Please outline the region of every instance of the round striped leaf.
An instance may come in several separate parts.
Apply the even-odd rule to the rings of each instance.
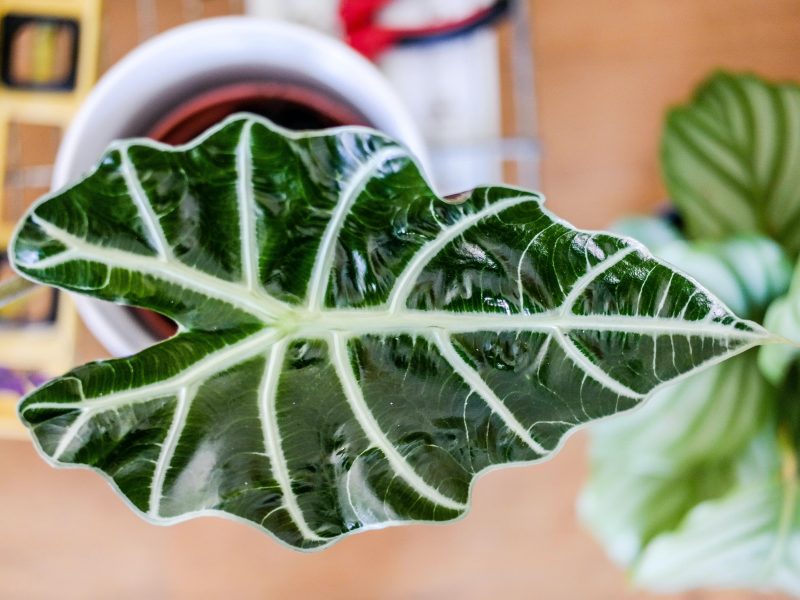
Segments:
[[[771,84],[749,75],[736,75],[720,72],[702,84],[689,104],[672,110],[668,115],[662,142],[662,168],[669,193],[685,220],[688,233],[695,238],[721,239],[731,234],[759,232],[775,239],[794,257],[800,252],[800,236],[796,235],[800,224],[800,87],[794,84]]]
[[[579,424],[636,406],[658,386],[771,339],[758,325],[739,319],[697,283],[650,256],[640,244],[613,235],[576,230],[546,211],[538,194],[504,187],[483,187],[447,201],[437,197],[405,150],[381,134],[360,127],[294,135],[251,116],[229,119],[186,147],[172,148],[142,140],[114,145],[88,177],[34,205],[16,232],[12,250],[16,268],[32,279],[99,298],[156,310],[179,323],[179,334],[134,356],[84,365],[24,398],[19,410],[45,457],[54,464],[87,465],[106,475],[137,511],[153,522],[169,523],[199,515],[220,514],[255,524],[296,548],[324,546],[353,531],[412,521],[443,521],[464,513],[475,477],[492,466],[541,460],[555,451],[565,434]]]

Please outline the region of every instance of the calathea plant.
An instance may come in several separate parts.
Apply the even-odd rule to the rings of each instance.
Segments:
[[[26,278],[93,297],[154,310],[178,322],[178,334],[133,356],[87,364],[59,377],[23,399],[18,410],[43,456],[53,465],[83,465],[103,474],[137,512],[153,523],[170,523],[205,514],[218,514],[259,526],[293,548],[322,548],[351,532],[411,521],[447,521],[466,512],[474,479],[490,467],[547,459],[575,426],[636,407],[657,388],[777,338],[755,323],[741,319],[694,280],[653,256],[639,243],[612,234],[577,230],[548,212],[539,194],[505,187],[482,187],[449,199],[438,198],[404,148],[377,132],[356,127],[296,135],[250,115],[232,117],[186,146],[174,148],[139,139],[115,144],[86,178],[37,202],[18,226],[11,251],[15,267]]]
[[[781,590],[800,596],[800,507],[798,457],[800,446],[800,370],[796,347],[778,346],[747,351],[731,360],[658,391],[643,409],[596,428],[591,451],[592,475],[579,505],[584,519],[618,561],[630,567],[633,582],[662,591],[699,587],[744,587]],[[791,339],[800,340],[800,266],[794,267],[800,252],[800,88],[791,84],[769,84],[752,76],[717,73],[700,87],[691,103],[671,111],[666,121],[662,149],[663,170],[669,193],[682,220],[686,237],[660,219],[627,220],[619,228],[640,238],[657,256],[687,270],[737,312]]]

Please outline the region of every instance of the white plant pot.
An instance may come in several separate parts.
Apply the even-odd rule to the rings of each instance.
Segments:
[[[152,39],[131,52],[104,75],[83,105],[65,134],[54,165],[53,190],[65,186],[89,170],[97,161],[111,141],[119,138],[141,136],[158,120],[180,103],[214,87],[243,80],[286,81],[302,83],[347,103],[364,116],[367,122],[405,144],[425,168],[428,163],[424,143],[411,116],[378,70],[360,55],[333,39],[300,26],[246,17],[225,17],[196,22],[173,29]],[[77,296],[76,300],[79,311],[90,330],[113,355],[122,356],[135,353],[157,340],[125,307]]]

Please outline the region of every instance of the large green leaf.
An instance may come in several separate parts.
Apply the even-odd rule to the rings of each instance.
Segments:
[[[37,203],[20,225],[12,245],[16,268],[30,278],[99,298],[154,309],[179,323],[179,334],[134,356],[84,365],[24,398],[19,410],[44,455],[53,463],[87,465],[104,473],[139,512],[153,522],[168,523],[204,514],[222,514],[254,523],[296,548],[320,547],[356,530],[415,520],[442,521],[464,513],[475,476],[491,466],[546,458],[575,425],[636,406],[657,386],[771,339],[758,325],[740,320],[712,295],[629,240],[607,234],[578,231],[546,211],[536,193],[486,186],[446,202],[434,194],[405,150],[381,134],[357,127],[298,136],[254,118],[233,118],[186,147],[174,149],[142,140],[115,145],[86,179]]]
[[[632,568],[635,581],[639,563],[651,544],[676,530],[695,507],[705,501],[723,497],[733,489],[736,481],[736,466],[747,446],[767,421],[770,407],[774,402],[774,390],[757,372],[754,353],[748,352],[659,391],[639,410],[593,428],[590,450],[591,475],[579,501],[581,517],[616,561]],[[668,585],[668,581],[648,581],[651,586]],[[675,555],[674,561],[692,562],[681,555]],[[683,547],[684,554],[691,550]]]
[[[720,72],[711,77],[699,88],[690,104],[673,109],[668,115],[662,145],[662,164],[668,191],[685,220],[688,232],[693,237],[704,239],[721,239],[729,235],[750,232],[759,232],[775,239],[794,257],[800,252],[800,143],[800,87],[794,84],[771,84],[749,75],[736,75]]]
[[[800,479],[798,455],[800,436],[800,367],[796,362],[788,371],[781,387],[761,398],[749,396],[750,402],[757,402],[768,412],[766,421],[742,452],[732,455],[733,484],[726,493],[699,503],[690,510],[678,527],[655,538],[641,554],[635,564],[634,580],[662,592],[702,586],[751,588],[766,591],[779,590],[797,596],[800,592]],[[751,379],[764,379],[751,372]],[[748,353],[735,360],[752,355]]]
[[[661,591],[674,591],[700,587],[744,588],[800,594],[800,509],[797,472],[785,472],[786,463],[776,450],[779,446],[779,439],[771,423],[746,446],[731,467],[733,485],[725,495],[697,503],[675,530],[666,532],[652,541],[636,562],[632,577],[634,582]]]
[[[800,527],[798,522],[797,463],[794,453],[798,406],[797,381],[787,381],[779,390],[760,374],[756,365],[758,351],[751,351],[662,389],[640,410],[594,428],[591,449],[591,477],[580,499],[580,514],[616,560],[630,567],[633,582],[664,592],[699,587],[742,587],[800,592],[797,567]],[[715,243],[672,242],[655,253],[687,268],[721,297],[751,315],[763,313],[763,307],[786,290],[792,270],[773,241],[750,237]]]
[[[668,216],[646,216],[637,215],[626,217],[614,223],[611,230],[615,233],[636,239],[651,250],[660,249],[674,242],[685,241],[685,237]]]

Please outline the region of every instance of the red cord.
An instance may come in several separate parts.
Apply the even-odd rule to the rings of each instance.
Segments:
[[[367,27],[373,24],[378,14],[391,0],[341,0],[339,10],[339,15],[347,33]]]
[[[387,29],[374,27],[367,27],[347,33],[347,43],[353,48],[369,59],[374,60],[383,53],[399,42],[402,37],[398,33]]]
[[[391,47],[399,43],[417,41],[444,35],[474,26],[494,12],[496,6],[490,5],[462,19],[455,21],[441,23],[419,28],[393,28],[380,26],[376,22],[380,12],[391,0],[340,0],[339,14],[344,27],[347,42],[354,48],[372,60]]]

